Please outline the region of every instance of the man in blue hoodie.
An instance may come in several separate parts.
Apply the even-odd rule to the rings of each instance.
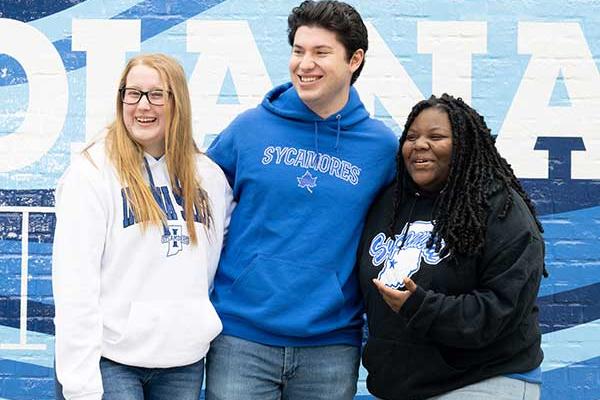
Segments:
[[[288,39],[292,49],[289,64],[291,81],[270,91],[259,106],[240,115],[216,138],[207,153],[224,171],[232,187],[237,205],[232,215],[226,246],[222,253],[211,299],[223,322],[223,332],[212,344],[207,360],[207,400],[304,399],[348,400],[354,397],[359,366],[363,310],[355,266],[357,247],[367,211],[374,198],[395,176],[396,137],[382,122],[371,119],[352,85],[362,70],[368,45],[367,30],[359,14],[351,5],[335,1],[306,1],[293,9],[288,18]]]

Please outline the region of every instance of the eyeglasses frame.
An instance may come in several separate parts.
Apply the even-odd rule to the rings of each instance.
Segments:
[[[172,93],[168,90],[158,89],[154,89],[147,91],[143,91],[139,89],[135,88],[125,87],[121,87],[119,90],[119,97],[122,103],[129,105],[134,105],[138,104],[144,96],[145,96],[149,104],[156,106],[164,106],[166,103],[160,104],[156,104],[151,101],[149,95],[150,92],[154,92],[159,91],[164,93],[168,96]],[[138,99],[135,103],[129,103],[124,101],[124,93],[126,89],[134,90],[141,93]]]

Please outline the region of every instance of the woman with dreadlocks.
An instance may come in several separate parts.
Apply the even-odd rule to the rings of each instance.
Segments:
[[[369,335],[362,362],[368,371],[367,386],[370,392],[382,399],[496,399],[539,399],[541,379],[540,365],[543,356],[535,302],[544,268],[544,243],[541,235],[542,229],[531,201],[508,164],[499,154],[483,117],[461,100],[445,94],[438,98],[434,96],[417,104],[410,113],[400,140],[396,180],[371,207],[359,249],[359,264],[361,285],[367,310]]]

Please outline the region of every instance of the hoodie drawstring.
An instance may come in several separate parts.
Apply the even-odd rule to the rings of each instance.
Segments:
[[[334,148],[336,152],[339,152],[339,144],[341,133],[341,114],[337,114],[335,118],[336,118],[337,123],[336,134],[336,140]],[[317,166],[320,159],[319,145],[318,136],[318,120],[314,120],[314,134],[315,148],[317,155]]]
[[[420,193],[416,192],[414,197],[413,197],[409,211],[407,220],[406,229],[404,230],[404,234],[398,247],[399,250],[401,250],[403,246],[411,225],[411,221],[416,203],[418,198],[420,197]]]
[[[162,200],[159,192],[155,185],[153,177],[147,160],[145,156],[143,159],[144,161],[144,165],[148,176],[150,188],[152,194],[157,204],[161,204]],[[162,223],[163,227],[163,232],[166,236],[171,234],[169,229],[165,222]]]
[[[314,123],[314,132],[315,148],[317,155],[318,158],[320,155],[318,145],[318,121],[315,120]]]
[[[147,160],[145,156],[143,159],[144,161],[144,165],[149,179],[150,187],[150,188],[154,195],[155,185],[151,171]]]
[[[341,114],[337,114],[336,116],[337,124],[336,143],[334,148],[336,151],[337,153],[339,143],[341,128]]]

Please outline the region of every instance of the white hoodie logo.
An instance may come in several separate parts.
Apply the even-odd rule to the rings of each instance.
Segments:
[[[449,256],[447,253],[443,258],[434,248],[428,248],[427,243],[431,236],[433,225],[431,221],[416,221],[405,225],[401,233],[396,235],[394,239],[387,237],[384,233],[380,233],[375,236],[372,241],[369,249],[369,253],[373,258],[371,263],[375,266],[384,265],[378,275],[378,279],[388,286],[394,288],[404,288],[403,278],[413,276],[420,268],[422,260],[431,265],[437,265],[440,261]],[[445,243],[442,239],[441,248],[445,248]]]
[[[162,236],[161,241],[163,244],[168,243],[167,257],[173,256],[177,254],[182,251],[184,245],[189,245],[190,240],[188,236],[182,234],[182,225],[168,225],[168,231],[169,233]]]

